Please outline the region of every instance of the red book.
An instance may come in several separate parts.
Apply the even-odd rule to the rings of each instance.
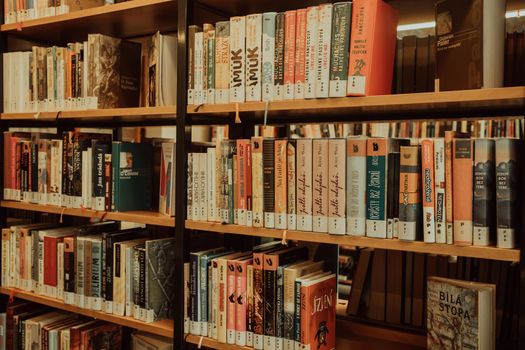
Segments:
[[[353,0],[349,62],[347,96],[357,96],[390,94],[391,90],[396,43],[398,16],[397,10],[381,0]]]
[[[57,243],[63,241],[64,237],[72,235],[72,229],[67,227],[40,231],[40,235],[43,241],[44,247],[43,265],[44,265],[43,277],[44,285],[44,294],[51,296],[56,297],[56,289],[58,281],[57,251]]]
[[[336,315],[337,293],[337,285],[335,273],[318,279],[313,279],[302,282],[301,289],[301,343],[303,347],[309,349],[330,350],[335,349],[335,335]]]
[[[101,322],[103,321],[92,320],[94,321],[89,321],[71,328],[70,331],[70,350],[81,350],[82,336],[82,332],[83,332],[89,329],[92,329],[104,323]]]
[[[284,99],[294,99],[295,81],[295,68],[296,24],[296,10],[285,11],[285,40],[284,75],[284,84],[285,88]]]

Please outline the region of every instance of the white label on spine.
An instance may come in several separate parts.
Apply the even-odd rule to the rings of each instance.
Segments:
[[[398,231],[399,239],[402,240],[414,241],[416,238],[416,223],[414,222],[409,222],[399,221],[398,227]]]
[[[265,212],[264,215],[264,227],[267,228],[275,228],[275,214],[272,212]]]
[[[366,77],[364,76],[350,76],[349,79],[347,86],[348,86],[348,94],[358,94],[365,95]]]
[[[290,230],[295,230],[297,227],[297,219],[296,214],[288,214],[287,217],[287,229]]]
[[[386,220],[366,220],[366,235],[367,237],[378,238],[386,238],[387,224]]]
[[[287,229],[287,214],[285,213],[276,213],[275,216],[275,228],[278,229]]]
[[[497,247],[500,248],[506,248],[510,249],[515,248],[514,238],[515,236],[515,230],[513,229],[507,228],[503,229],[498,227],[497,232]]]
[[[487,227],[474,227],[473,244],[473,245],[478,246],[488,246],[490,242],[489,241],[489,228]]]

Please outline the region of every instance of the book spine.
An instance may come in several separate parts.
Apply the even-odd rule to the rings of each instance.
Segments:
[[[520,140],[512,139],[497,139],[495,147],[496,153],[495,157],[496,161],[496,183],[497,239],[497,246],[503,248],[515,248],[519,214],[517,210],[517,201],[519,190],[517,179],[519,154],[521,149]]]
[[[124,303],[125,295],[124,293],[125,289],[125,250],[123,245],[117,242],[114,246],[114,259],[113,296],[112,308],[113,314],[123,316],[125,313]]]
[[[422,181],[423,203],[423,209],[424,241],[428,243],[436,243],[435,230],[435,200],[434,167],[434,143],[432,139],[425,139],[421,141],[422,171]]]
[[[56,297],[61,300],[65,299],[64,298],[64,243],[60,241],[57,245],[57,290]]]
[[[263,183],[264,217],[264,227],[269,228],[275,228],[275,165],[274,161],[275,153],[275,143],[273,139],[263,139]]]
[[[275,68],[274,61],[276,25],[276,12],[268,12],[263,14],[262,21],[262,97],[263,101],[274,101],[274,74]]]
[[[80,307],[84,307],[84,283],[85,279],[84,260],[85,253],[84,246],[85,240],[81,237],[77,237],[75,246],[76,258],[76,274],[75,278],[76,286],[75,290],[76,296],[76,304],[80,306]]]
[[[226,344],[235,344],[236,340],[236,298],[237,300],[236,291],[235,261],[231,260],[228,260],[227,267],[227,307],[227,314],[226,321],[227,335]]]
[[[238,191],[235,191],[236,187],[237,181],[235,169],[235,160],[237,156],[236,141],[232,140],[228,142],[227,172],[227,199],[228,215],[227,222],[231,224],[237,223],[238,217],[235,212],[237,201]]]
[[[348,80],[347,85],[347,96],[357,95],[361,96],[366,94],[367,88],[367,76],[369,79],[369,67],[371,64],[371,49],[373,44],[371,38],[373,32],[374,22],[374,16],[375,8],[377,2],[358,1],[357,4],[354,0],[353,4],[350,43]]]
[[[284,266],[279,266],[277,270],[276,293],[276,311],[275,336],[276,342],[275,340],[276,349],[282,350],[284,345]]]
[[[332,14],[333,5],[331,4],[324,4],[319,5],[318,38],[317,54],[316,91],[316,98],[324,98],[329,96],[330,63],[331,45]]]
[[[246,346],[253,347],[253,330],[254,308],[254,269],[252,264],[247,266],[247,277],[246,300],[247,305],[246,328],[247,332],[246,341]]]
[[[201,329],[200,330],[200,336],[208,336],[208,299],[207,295],[208,273],[208,257],[206,253],[200,257],[199,270],[200,268],[199,279],[199,304],[200,312],[199,321]]]
[[[43,280],[45,295],[57,298],[56,297],[56,290],[58,277],[57,270],[57,239],[53,237],[44,236],[43,245],[44,243],[43,260]]]
[[[207,153],[199,153],[199,178],[198,176],[199,182],[199,193],[200,191],[199,198],[200,199],[199,206],[199,216],[202,221],[207,221],[207,207],[208,199],[207,194],[208,196],[207,183],[208,172],[207,165]]]
[[[211,263],[211,285],[208,286],[209,289],[211,289],[212,296],[211,297],[211,317],[209,320],[209,324],[211,324],[211,331],[209,334],[210,338],[217,340],[218,338],[218,323],[219,301],[219,271],[217,259],[213,259]]]
[[[301,307],[301,285],[302,285],[301,281],[295,280],[294,305],[294,314],[295,312],[294,321],[294,330],[295,350],[299,350],[302,348],[301,343],[301,312],[302,314]]]
[[[208,192],[207,211],[207,221],[214,222],[218,221],[217,218],[216,193],[216,185],[217,187],[216,178],[216,147],[211,147],[207,149],[207,167],[208,171],[207,176],[207,188]]]
[[[276,14],[275,21],[275,40],[274,63],[274,91],[273,100],[284,100],[284,77],[285,35],[285,16],[284,12],[280,12]]]
[[[246,174],[245,170],[246,166],[246,148],[248,144],[248,141],[243,139],[244,140],[237,140],[237,153],[236,172],[238,176],[239,181],[236,181],[238,191],[239,203],[237,211],[239,225],[246,225],[247,196],[246,195]]]
[[[264,283],[264,350],[269,350],[276,349],[276,323],[277,311],[276,307],[277,295],[277,270],[279,262],[278,260],[278,256],[265,254],[264,259],[265,262],[263,267]]]
[[[329,184],[328,233],[346,235],[346,218],[345,214],[346,206],[346,139],[329,139]]]
[[[443,244],[447,242],[446,235],[446,208],[445,203],[446,199],[445,168],[445,142],[443,138],[436,138],[434,141],[434,146],[435,188],[435,204],[436,208],[435,212],[436,228],[436,243],[441,243]]]
[[[195,77],[195,33],[199,30],[197,26],[193,25],[188,27],[188,99],[187,103],[191,105],[195,103],[194,99]]]
[[[236,295],[235,316],[235,321],[236,339],[235,344],[239,346],[247,346],[247,275],[248,261],[235,262]]]
[[[92,196],[94,200],[93,206],[93,210],[104,211],[105,205],[105,185],[104,180],[105,164],[105,160],[106,146],[99,143],[98,142],[93,150],[94,167],[93,165],[93,190]]]
[[[228,301],[227,286],[228,282],[227,273],[228,268],[226,259],[218,259],[218,295],[219,303],[218,310],[217,327],[218,341],[222,343],[226,343],[227,339],[227,305]]]
[[[202,89],[201,96],[202,94],[201,100],[203,104],[208,102],[208,82],[209,70],[208,61],[209,51],[208,53],[209,48],[208,43],[209,45],[209,32],[214,29],[212,25],[206,22],[203,26],[202,52]]]
[[[328,139],[314,139],[313,142],[313,218],[313,232],[328,232],[329,188],[329,156],[329,150]]]
[[[367,176],[366,199],[366,234],[368,237],[381,238],[386,238],[387,227],[386,216],[386,202],[387,184],[386,180],[387,170],[387,139],[374,138],[367,140]]]
[[[31,189],[32,193],[31,200],[32,203],[38,203],[38,142],[32,142],[31,151]]]
[[[275,143],[275,183],[275,228],[280,229],[287,229],[287,155],[287,140],[276,140]]]
[[[351,12],[352,2],[341,2],[333,5],[333,14],[331,38],[332,44],[330,58],[331,56],[330,68],[329,97],[344,97],[346,94],[348,70],[349,43],[350,39]]]
[[[1,250],[2,248],[1,263],[1,283],[2,287],[10,287],[9,278],[9,265],[10,253],[11,251],[9,247],[9,235],[10,237],[9,229],[4,228],[2,231],[2,243]]]
[[[74,237],[65,237],[64,240],[64,290],[64,299],[65,303],[70,304],[75,304],[75,262]]]
[[[85,270],[84,275],[84,281],[85,309],[91,309],[92,307],[92,248],[92,239],[86,238],[84,245],[84,266]],[[125,285],[128,287],[128,284]]]
[[[296,140],[289,139],[287,145],[287,167],[286,171],[287,175],[287,228],[290,230],[295,230],[297,227],[297,209],[296,198],[297,200],[296,191]]]
[[[262,14],[254,14],[246,16],[246,96],[246,101],[261,101],[262,93],[262,78],[261,74],[262,60]]]
[[[297,230],[312,231],[313,226],[312,205],[313,195],[312,191],[313,187],[312,170],[313,164],[313,158],[312,139],[297,139],[297,185],[296,189],[297,195]]]
[[[237,102],[245,102],[245,86],[244,81],[246,67],[245,64],[245,49],[246,27],[246,17],[242,16],[239,16],[230,18],[230,95],[229,100],[234,103]]]
[[[264,188],[263,175],[264,171],[263,158],[263,141],[262,137],[251,137],[252,163],[252,184],[253,218],[253,227],[264,227]]]
[[[220,187],[221,191],[221,213],[222,211],[221,220],[222,223],[229,223],[229,216],[228,199],[229,195],[228,190],[228,160],[229,148],[228,141],[226,140],[221,142],[221,159],[220,163],[221,165],[221,183]]]
[[[200,201],[201,203],[200,194],[201,194],[200,187],[200,153],[193,153],[192,172],[192,181],[193,187],[192,191],[193,195],[192,206],[192,216],[193,220],[199,221],[201,220],[200,215]]]
[[[190,296],[189,300],[190,304],[190,334],[196,335],[200,335],[201,329],[198,316],[198,298],[199,270],[199,256],[194,254],[190,254]]]
[[[286,100],[290,99],[294,99],[295,85],[295,56],[296,52],[295,48],[296,34],[296,10],[285,11],[284,47],[284,94],[283,98]]]
[[[216,22],[215,68],[215,103],[229,103],[229,98],[230,56],[229,57],[230,49],[230,22],[228,21]]]
[[[305,89],[304,98],[315,98],[317,90],[316,85],[317,79],[316,79],[318,67],[317,68],[318,61],[317,57],[318,51],[318,36],[319,14],[319,10],[317,6],[307,7],[306,22],[306,38],[305,61]]]
[[[473,245],[482,246],[489,246],[493,241],[492,237],[495,232],[495,216],[493,209],[495,206],[495,192],[496,184],[494,183],[495,177],[495,141],[490,139],[475,139],[474,144],[473,199]]]
[[[91,309],[98,311],[102,310],[102,286],[101,288],[102,280],[102,241],[94,239],[91,243],[91,259],[92,263],[91,274],[91,290],[92,302]]]
[[[194,193],[193,189],[194,185],[193,168],[194,159],[193,161],[193,153],[188,153],[187,158],[187,204],[186,202],[187,210],[187,218],[190,220],[195,220],[194,216],[193,207],[193,202]]]
[[[207,32],[208,37],[207,44],[207,58],[206,56],[207,64],[207,76],[206,74],[207,82],[206,81],[207,88],[207,104],[215,104],[215,66],[216,38],[216,31],[212,29]]]
[[[263,268],[264,266],[264,253],[254,252],[253,257],[253,289],[254,307],[253,330],[254,335],[253,342],[254,349],[261,350],[264,348],[264,334],[265,296],[264,289],[265,285]]]
[[[419,146],[400,146],[400,181],[399,210],[398,239],[402,240],[414,241],[420,237],[418,233],[422,227],[419,225],[421,214],[421,171],[419,150]]]
[[[454,227],[453,222],[453,162],[453,145],[454,131],[446,131],[445,134],[445,208],[446,230],[446,244],[453,244],[454,239],[453,238]]]
[[[295,84],[295,88],[294,95],[295,99],[303,99],[305,95],[305,66],[306,44],[306,22],[307,9],[297,9],[296,12],[296,26],[295,49],[295,60],[294,64],[295,68],[294,74]]]
[[[195,33],[194,42],[194,74],[193,78],[194,82],[193,95],[193,104],[199,105],[204,103],[204,64],[204,33],[201,31]]]
[[[252,149],[251,140],[247,140],[247,143],[245,147],[245,164],[244,175],[245,181],[246,203],[246,226],[253,226],[253,207],[252,178]]]
[[[468,139],[454,139],[453,146],[453,198],[454,206],[453,210],[454,226],[454,244],[459,245],[472,245],[473,237],[472,213],[473,193],[473,147],[472,140]]]

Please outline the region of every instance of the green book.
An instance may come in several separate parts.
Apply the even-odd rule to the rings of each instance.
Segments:
[[[331,39],[332,43],[331,49],[330,80],[329,97],[342,97],[346,96],[348,70],[350,33],[351,23],[351,16],[352,2],[338,2],[333,5],[333,15]]]
[[[112,171],[113,181],[112,210],[117,211],[146,210],[150,210],[152,205],[153,149],[151,144],[143,143],[112,142]]]
[[[387,225],[386,220],[386,189],[387,157],[388,139],[384,138],[371,138],[367,140],[367,173],[366,204],[367,208],[366,215],[366,235],[369,237],[382,238],[386,238]]]

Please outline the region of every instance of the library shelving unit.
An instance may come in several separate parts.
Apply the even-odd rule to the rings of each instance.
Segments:
[[[128,38],[152,34],[157,31],[178,31],[178,39],[176,77],[177,79],[177,106],[32,113],[1,113],[0,126],[3,132],[10,126],[52,126],[59,127],[102,126],[117,128],[125,126],[176,125],[177,148],[176,153],[176,218],[163,216],[155,212],[142,212],[104,213],[91,210],[73,209],[1,200],[0,220],[4,228],[8,209],[42,212],[53,214],[127,221],[174,228],[176,243],[176,263],[175,318],[150,324],[140,322],[128,317],[120,317],[76,307],[57,300],[22,291],[0,288],[0,293],[28,300],[172,338],[175,350],[196,344],[215,349],[251,349],[217,342],[211,339],[184,334],[184,293],[183,268],[193,230],[239,235],[276,238],[309,242],[347,245],[499,260],[520,264],[520,286],[525,286],[524,250],[516,249],[505,250],[491,247],[460,247],[452,245],[403,242],[362,237],[338,236],[309,232],[256,228],[186,220],[186,163],[191,141],[190,126],[222,124],[247,130],[263,122],[263,116],[267,114],[267,123],[272,125],[363,121],[480,119],[522,115],[525,110],[525,87],[345,98],[265,102],[251,102],[235,104],[193,106],[187,104],[187,31],[188,25],[212,22],[232,16],[259,12],[292,9],[323,3],[321,0],[293,0],[276,2],[259,0],[133,0],[127,2],[14,24],[0,25],[0,46],[3,52],[9,52],[8,38],[12,37],[52,45],[85,38],[88,33],[99,33]],[[379,326],[340,316],[337,325],[341,348],[348,348],[348,335],[396,343],[398,347],[389,344],[387,348],[425,348],[425,336],[400,329],[383,329]],[[525,294],[520,293],[519,346],[525,346]],[[3,150],[0,154],[0,163],[3,164]],[[3,170],[0,174],[0,183],[3,183]]]

